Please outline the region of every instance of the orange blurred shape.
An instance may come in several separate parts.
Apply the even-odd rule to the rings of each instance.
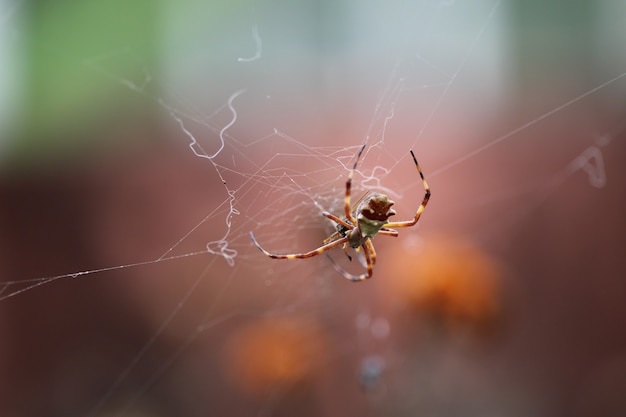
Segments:
[[[409,242],[397,246],[393,259],[393,283],[394,297],[403,299],[406,303],[424,313],[430,318],[452,330],[467,328],[480,331],[491,330],[500,319],[501,309],[500,291],[501,277],[499,269],[495,261],[480,248],[468,240],[458,237],[438,237],[425,239],[418,244]]]
[[[235,384],[252,394],[258,393],[264,394],[269,386],[276,384],[290,384],[303,382],[312,377],[322,360],[327,346],[324,335],[318,325],[310,320],[287,317],[262,319],[238,329],[226,343],[225,360],[226,372]]]

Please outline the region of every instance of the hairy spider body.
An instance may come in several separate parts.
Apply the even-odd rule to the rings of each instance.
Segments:
[[[316,249],[305,253],[287,254],[275,254],[267,251],[257,242],[252,232],[250,232],[251,239],[261,252],[273,259],[289,259],[306,258],[318,255],[338,246],[342,246],[350,260],[352,259],[347,253],[347,247],[353,248],[358,251],[362,248],[365,259],[367,272],[360,275],[352,275],[341,268],[333,259],[329,257],[333,267],[346,278],[352,281],[361,281],[371,277],[373,273],[373,266],[376,261],[376,253],[372,241],[377,234],[398,237],[398,232],[392,228],[414,226],[418,221],[428,202],[431,194],[416,158],[412,150],[410,152],[425,189],[425,194],[419,207],[413,219],[399,222],[388,222],[388,218],[397,213],[391,207],[395,203],[384,194],[372,193],[364,196],[354,210],[351,205],[351,184],[359,160],[365,148],[364,144],[360,150],[347,180],[344,204],[345,218],[340,218],[328,212],[322,211],[322,215],[335,222],[337,231],[323,241],[323,245]]]

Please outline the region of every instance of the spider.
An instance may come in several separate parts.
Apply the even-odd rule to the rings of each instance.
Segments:
[[[258,243],[251,230],[250,235],[253,242],[263,254],[273,259],[293,259],[313,257],[341,245],[351,261],[351,257],[347,253],[348,247],[353,248],[358,252],[362,248],[366,263],[367,272],[360,275],[353,275],[342,269],[329,257],[334,267],[347,279],[353,281],[360,281],[373,277],[373,267],[376,261],[376,254],[372,240],[377,234],[398,237],[398,232],[392,228],[413,227],[418,221],[428,202],[431,195],[430,189],[412,150],[410,152],[425,189],[425,195],[413,219],[399,222],[387,222],[389,217],[397,213],[390,207],[395,203],[384,194],[374,193],[365,194],[362,199],[357,202],[355,210],[351,205],[351,192],[352,180],[361,156],[365,148],[364,144],[359,151],[346,183],[345,200],[344,206],[345,218],[340,218],[324,210],[321,214],[336,223],[336,232],[324,240],[322,246],[309,252],[290,254],[275,254],[267,251]]]

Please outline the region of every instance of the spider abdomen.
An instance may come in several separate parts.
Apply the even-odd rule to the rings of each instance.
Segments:
[[[390,207],[395,203],[385,195],[383,194],[374,193],[361,203],[357,209],[357,219],[358,227],[363,238],[374,237],[387,222],[388,218],[397,213]]]

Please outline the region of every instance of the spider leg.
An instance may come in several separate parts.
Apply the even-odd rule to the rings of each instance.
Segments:
[[[376,252],[374,248],[373,243],[371,239],[367,239],[364,244],[363,246],[367,246],[367,251],[364,250],[364,253],[367,253],[368,250],[369,252],[372,266],[376,263]]]
[[[398,237],[399,233],[395,230],[391,229],[389,229],[382,227],[377,234],[390,236],[393,237]]]
[[[430,189],[425,179],[418,162],[412,150],[410,152],[413,159],[418,172],[421,178],[425,190],[425,194],[421,204],[417,210],[415,216],[412,220],[396,222],[388,223],[384,225],[384,229],[390,228],[405,227],[409,227],[413,226],[417,223],[429,200],[431,195]]]
[[[328,243],[336,240],[340,238],[345,237],[345,234],[343,234],[339,231],[336,231],[331,235],[323,240],[322,243],[324,245]]]
[[[342,247],[346,256],[351,263],[352,259],[352,255],[351,257],[348,252],[349,245],[348,247],[348,242],[345,242]]]
[[[329,242],[334,241],[338,238],[342,237],[340,232],[338,231],[336,232],[335,232],[331,235],[323,240],[322,244],[326,244]]]
[[[252,231],[249,232],[251,239],[261,252],[262,252],[267,256],[274,259],[286,259],[307,258],[318,255],[327,251],[328,250],[341,245],[347,242],[348,238],[346,237],[330,242],[314,250],[308,252],[292,254],[275,254],[271,253],[266,250],[258,243],[253,234]]]
[[[345,227],[349,230],[352,230],[355,226],[342,219],[341,219],[334,215],[328,212],[324,211],[321,214],[333,221],[344,226]]]
[[[364,150],[366,145],[364,144],[360,149],[358,153],[353,167],[350,172],[348,179],[346,183],[345,204],[345,216],[347,220],[356,225],[356,219],[352,216],[350,200],[351,196],[351,190],[352,180],[357,167],[357,165]]]
[[[327,257],[330,261],[333,267],[345,278],[351,281],[356,282],[362,281],[372,277],[373,273],[373,264],[369,247],[365,243],[362,246],[366,261],[367,272],[363,274],[359,275],[352,275],[346,271],[340,266],[327,254]]]

